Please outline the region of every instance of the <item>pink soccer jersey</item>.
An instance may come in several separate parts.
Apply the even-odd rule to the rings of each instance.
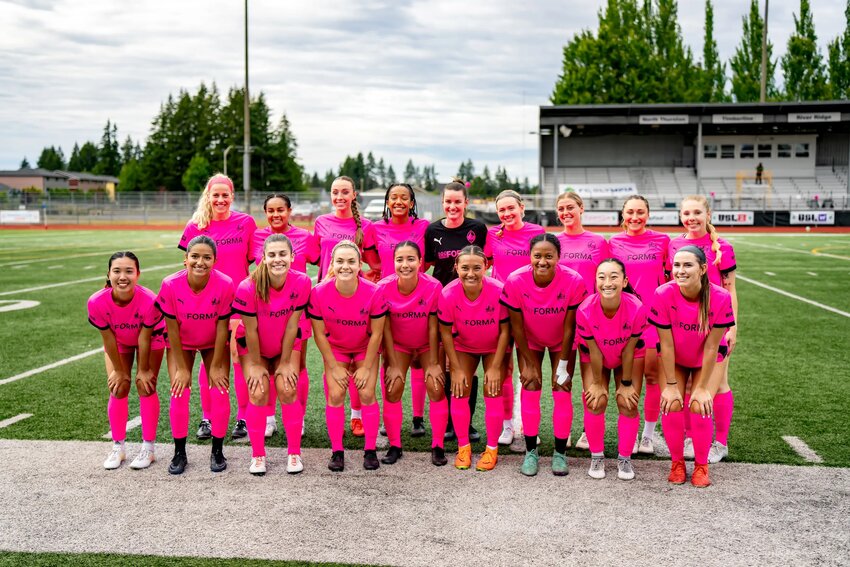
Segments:
[[[677,283],[673,281],[665,284],[657,289],[650,309],[649,322],[657,327],[672,330],[676,364],[690,368],[702,367],[704,346],[707,335],[699,331],[699,302],[686,300],[682,295]],[[720,286],[711,283],[711,289],[709,295],[709,315],[708,319],[709,329],[733,327],[735,323],[730,293]],[[720,345],[726,344],[724,338]]]
[[[647,304],[652,301],[656,288],[666,282],[665,269],[670,238],[666,234],[650,230],[646,230],[643,234],[636,236],[630,236],[625,232],[614,234],[609,240],[610,255],[620,260],[626,266],[626,275],[642,302]]]
[[[320,250],[320,256],[318,278],[319,282],[323,279],[330,265],[332,251],[335,245],[342,240],[348,240],[355,241],[356,224],[353,218],[341,219],[332,214],[325,214],[316,218],[314,229],[314,234]],[[362,250],[375,249],[375,237],[372,224],[368,219],[361,217],[361,223],[364,236]]]
[[[500,330],[500,323],[508,322],[509,318],[506,307],[500,301],[503,284],[494,278],[485,276],[482,290],[478,298],[474,301],[467,299],[460,280],[454,280],[443,289],[438,302],[438,319],[441,325],[452,326],[454,338],[454,346],[457,351],[475,354],[486,354],[496,352]]]
[[[260,350],[260,355],[265,358],[273,358],[281,354],[282,342],[288,320],[294,311],[306,309],[311,288],[311,280],[306,274],[293,270],[288,273],[283,286],[280,290],[269,288],[269,299],[267,303],[257,297],[255,283],[250,276],[244,279],[238,286],[232,305],[232,310],[246,316],[256,317],[257,321]]]
[[[631,338],[639,338],[644,331],[647,324],[646,310],[640,300],[635,296],[629,293],[622,293],[620,305],[614,316],[610,318],[604,313],[601,303],[601,296],[597,293],[585,299],[579,308],[576,317],[577,332],[583,341],[593,340],[603,355],[603,364],[605,368],[613,369],[622,366],[622,353]],[[636,349],[637,359],[643,354],[643,348]]]
[[[400,242],[409,240],[415,242],[419,247],[420,253],[424,255],[424,237],[425,231],[429,225],[429,221],[422,219],[412,219],[408,223],[398,224],[381,220],[372,223],[375,243],[381,262],[381,277],[385,278],[394,274],[394,248]]]
[[[229,218],[221,221],[213,221],[203,230],[199,229],[195,223],[189,221],[185,228],[178,247],[185,251],[188,244],[195,236],[204,235],[214,239],[217,248],[215,269],[225,274],[234,282],[240,282],[248,275],[250,262],[253,258],[251,246],[253,235],[257,227],[252,216],[236,211],[231,211]]]
[[[545,348],[559,349],[563,341],[565,320],[568,311],[577,309],[586,295],[584,283],[580,275],[573,270],[562,265],[557,265],[554,279],[545,287],[538,287],[534,282],[532,266],[528,265],[513,272],[505,283],[501,302],[510,309],[521,312],[529,349],[540,351]]]
[[[308,230],[298,227],[290,225],[286,232],[280,233],[287,237],[291,242],[293,247],[294,257],[291,267],[299,272],[306,273],[307,267],[307,263],[316,263],[319,257],[318,244],[315,238]],[[265,241],[271,234],[278,234],[271,230],[271,227],[255,230],[252,239],[252,256],[257,265],[262,261],[263,255],[263,249]]]
[[[440,282],[430,275],[421,272],[417,286],[410,295],[403,295],[398,288],[398,276],[394,274],[381,280],[378,284],[381,288],[383,296],[388,305],[389,311],[389,322],[394,344],[397,350],[408,353],[420,352],[429,348],[428,324],[430,315],[436,315],[439,297],[442,289]]]
[[[561,245],[561,252],[560,263],[578,272],[585,283],[586,290],[589,295],[595,293],[595,282],[597,266],[602,260],[610,256],[608,243],[602,235],[585,230],[581,235],[571,236],[562,232],[557,235]]]
[[[533,237],[545,231],[540,225],[525,222],[519,230],[503,230],[501,226],[493,226],[488,229],[484,251],[486,256],[492,259],[492,277],[503,283],[507,280],[511,273],[518,269],[528,265],[530,261],[530,242]]]
[[[96,292],[88,299],[88,320],[92,325],[101,330],[111,329],[116,338],[119,352],[131,352],[138,347],[138,338],[142,327],[153,328],[155,337],[164,334],[165,326],[162,315],[155,306],[156,296],[152,291],[142,286],[136,285],[132,300],[126,306],[120,306],[115,303],[112,296],[112,287],[107,287]]]
[[[161,288],[155,304],[165,316],[177,320],[180,330],[180,339],[184,350],[200,350],[213,348],[215,344],[217,321],[230,318],[234,292],[232,280],[226,275],[215,270],[211,270],[208,283],[201,292],[196,293],[190,288],[187,277],[187,270],[182,270],[163,279]]]
[[[730,243],[719,237],[718,241],[722,255],[720,265],[715,265],[716,254],[712,249],[712,243],[709,233],[697,239],[687,239],[685,235],[681,235],[671,240],[668,253],[666,266],[667,272],[672,271],[672,265],[675,254],[680,248],[690,245],[696,246],[703,250],[706,256],[707,262],[707,271],[710,282],[717,285],[722,285],[722,275],[736,270],[736,260],[734,250]]]
[[[358,354],[366,351],[371,333],[371,320],[385,316],[388,310],[378,285],[360,278],[355,294],[350,297],[342,297],[336,288],[334,279],[322,282],[311,291],[307,311],[309,318],[323,320],[328,341],[335,351],[346,354]]]

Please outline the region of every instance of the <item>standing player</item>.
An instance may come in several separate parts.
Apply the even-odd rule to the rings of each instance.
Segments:
[[[343,403],[350,381],[354,382],[361,402],[365,439],[364,468],[371,471],[380,467],[376,451],[376,441],[380,419],[380,411],[376,399],[376,388],[378,369],[378,351],[381,344],[387,309],[378,286],[360,277],[361,258],[359,248],[351,241],[343,240],[333,247],[327,278],[312,290],[308,307],[308,315],[312,320],[314,339],[324,361],[324,379],[327,397],[326,416],[328,433],[333,453],[327,468],[337,473],[344,469],[343,437],[345,420]]]
[[[178,247],[186,253],[188,243],[198,235],[205,235],[213,240],[217,248],[216,269],[229,277],[235,286],[247,276],[252,257],[251,244],[256,225],[252,216],[231,209],[234,198],[234,185],[230,178],[222,174],[215,174],[207,182],[198,202],[196,210],[183,232]],[[245,418],[248,402],[247,389],[241,367],[236,356],[235,332],[238,325],[238,318],[233,318],[230,323],[231,339],[231,356],[234,366],[234,382],[237,400],[237,420],[231,436],[235,439],[244,438],[247,434]],[[207,439],[211,436],[210,413],[211,409],[206,364],[202,361],[198,379],[203,417],[197,431],[197,439]]]
[[[692,195],[684,198],[681,204],[680,218],[687,232],[671,241],[668,256],[668,267],[676,251],[687,245],[696,246],[702,250],[707,259],[707,270],[709,281],[715,285],[719,285],[730,292],[735,320],[738,320],[738,303],[735,282],[736,261],[734,251],[730,243],[720,237],[711,222],[711,212],[707,199],[700,195]],[[728,361],[714,402],[716,438],[710,456],[710,462],[717,463],[728,455],[728,437],[734,406],[734,398],[728,382]],[[726,330],[725,339],[728,344],[729,356],[737,344],[737,326],[735,325]],[[685,445],[685,458],[693,458],[694,447],[689,436]]]
[[[106,286],[89,298],[87,306],[89,322],[100,330],[103,341],[108,388],[110,393],[107,411],[113,443],[113,448],[104,463],[104,469],[117,469],[125,459],[125,443],[128,412],[128,397],[131,384],[130,375],[135,357],[137,361],[136,383],[142,424],[142,449],[129,467],[143,470],[156,460],[154,447],[160,411],[160,404],[156,389],[158,375],[166,345],[164,335],[165,325],[159,312],[155,307],[155,293],[138,284],[140,272],[139,260],[132,251],[115,252],[109,259]]]
[[[241,314],[245,330],[245,346],[239,349],[243,366],[246,370],[250,402],[247,413],[248,431],[253,453],[249,473],[262,476],[266,471],[264,427],[272,382],[276,382],[276,391],[280,398],[288,451],[287,472],[293,474],[303,470],[300,448],[304,410],[297,396],[301,357],[302,341],[297,339],[300,318],[309,298],[311,283],[308,275],[290,268],[294,260],[292,244],[284,234],[273,234],[265,240],[261,262],[257,269],[239,285],[233,303],[233,310]]]
[[[433,266],[433,275],[444,287],[456,279],[455,260],[464,247],[472,245],[482,248],[486,245],[487,227],[482,221],[465,217],[468,200],[467,188],[464,182],[456,177],[451,182],[445,185],[442,192],[442,204],[445,217],[430,224],[425,232],[425,256],[426,268]],[[477,401],[478,377],[472,375],[469,401],[470,419],[469,438],[473,441],[479,441],[480,435],[471,424]],[[451,409],[451,372],[446,372],[445,377],[446,394]],[[450,439],[456,437],[450,412],[449,421],[445,438]],[[440,354],[441,362],[445,354]]]
[[[583,228],[582,217],[584,210],[583,200],[578,194],[572,191],[568,191],[558,196],[556,203],[556,211],[559,219],[564,227],[563,232],[558,235],[561,245],[561,263],[573,269],[580,274],[584,282],[588,295],[595,293],[596,268],[601,261],[610,256],[607,242],[602,235],[587,231]],[[573,344],[573,353],[569,357],[566,371],[570,376],[574,375],[577,345]],[[580,449],[588,449],[589,445],[584,431],[575,446]]]
[[[721,287],[709,282],[707,260],[703,250],[695,246],[684,246],[675,253],[672,265],[673,280],[657,288],[651,307],[650,322],[658,328],[661,346],[660,353],[666,385],[661,398],[662,425],[671,456],[672,464],[668,482],[682,485],[686,480],[684,454],[685,412],[689,413],[695,456],[695,466],[691,481],[695,487],[709,487],[708,456],[712,441],[713,400],[723,377],[725,356],[728,352],[725,337],[726,331],[735,324],[731,294]],[[683,407],[686,385],[691,380],[691,395],[687,407]]]
[[[187,464],[186,439],[188,434],[191,376],[196,354],[199,352],[209,371],[208,389],[210,398],[212,445],[210,468],[214,473],[226,470],[226,459],[223,454],[223,442],[230,416],[229,382],[230,350],[227,343],[229,335],[228,326],[234,294],[232,280],[226,275],[212,268],[216,261],[216,243],[210,238],[201,234],[190,240],[186,246],[185,269],[166,277],[163,282],[155,304],[165,316],[170,344],[168,368],[171,382],[171,425],[175,446],[175,454],[169,466],[169,474],[182,474]]]
[[[521,395],[521,412],[526,454],[521,470],[525,476],[535,476],[538,470],[537,441],[541,416],[540,404],[543,360],[547,349],[552,372],[553,413],[552,417],[555,446],[552,463],[552,473],[559,477],[568,474],[566,449],[572,422],[571,381],[559,380],[558,369],[563,357],[569,355],[575,336],[575,318],[576,310],[586,294],[584,284],[578,273],[560,264],[560,242],[552,233],[543,233],[532,238],[530,245],[530,265],[513,272],[506,281],[502,301],[510,310],[511,329],[517,348],[522,386]]]
[[[494,469],[498,459],[498,442],[503,413],[501,390],[507,368],[509,337],[509,318],[505,307],[500,302],[503,285],[499,281],[485,275],[487,267],[486,257],[482,249],[476,246],[469,246],[462,249],[456,260],[457,279],[443,289],[438,304],[438,316],[442,341],[453,377],[451,387],[452,395],[459,399],[450,407],[458,441],[458,451],[454,467],[467,470],[471,465],[471,447],[468,433],[470,417],[468,400],[474,374],[479,362],[483,362],[484,372],[485,420],[487,439],[486,449],[476,464],[476,470],[487,471]]]
[[[382,220],[372,224],[374,231],[377,251],[380,257],[381,277],[386,278],[395,273],[396,265],[394,256],[397,244],[403,241],[413,241],[421,251],[424,247],[424,235],[429,224],[426,220],[418,218],[415,195],[412,187],[405,183],[395,183],[387,189]],[[411,436],[418,437],[425,434],[424,421],[424,410],[426,391],[424,371],[422,367],[411,367],[412,421]]]
[[[502,224],[489,228],[484,252],[492,264],[492,277],[504,284],[513,271],[528,266],[529,244],[532,238],[545,232],[541,226],[523,221],[525,209],[522,197],[514,190],[505,190],[498,194],[495,200],[496,211]],[[509,358],[509,370],[502,388],[504,414],[501,434],[497,443],[510,446],[514,439],[513,417],[514,401],[514,385],[512,381],[513,361]]]
[[[591,463],[587,475],[597,479],[605,478],[604,458],[605,412],[608,400],[610,377],[613,371],[616,390],[615,397],[619,413],[618,424],[618,479],[631,481],[635,476],[631,461],[631,456],[640,425],[638,411],[643,375],[644,344],[641,338],[646,326],[646,310],[629,283],[624,265],[618,259],[608,258],[597,267],[597,293],[585,299],[579,308],[576,318],[580,343],[582,380],[586,407],[584,424],[591,452]]]
[[[384,418],[390,447],[382,462],[391,465],[402,456],[401,439],[401,427],[403,416],[401,403],[407,371],[416,365],[424,375],[430,401],[430,417],[432,433],[432,463],[436,466],[444,466],[447,462],[444,451],[444,435],[448,419],[448,403],[445,396],[443,367],[438,361],[438,338],[437,304],[442,287],[435,278],[420,272],[422,265],[421,252],[418,244],[412,241],[402,241],[396,245],[394,262],[397,272],[378,282],[389,310],[389,323],[384,330],[385,376]]]
[[[609,243],[611,256],[619,260],[624,264],[628,280],[642,302],[646,305],[650,303],[657,288],[666,282],[665,269],[670,238],[666,234],[647,229],[650,211],[647,199],[640,195],[632,195],[625,200],[622,210],[623,219],[622,226],[624,231],[610,236]],[[654,438],[660,409],[659,369],[657,355],[658,334],[654,325],[647,325],[642,338],[645,345],[644,372],[646,390],[644,404],[644,426],[636,452],[647,454],[655,454]]]
[[[322,281],[329,269],[333,250],[340,241],[347,240],[355,243],[361,256],[371,268],[370,272],[364,272],[363,276],[374,282],[379,281],[381,272],[380,261],[375,246],[374,230],[369,220],[361,217],[356,193],[354,180],[346,176],[340,176],[333,181],[330,193],[333,212],[318,216],[314,225],[314,234],[320,250],[318,281]],[[358,390],[353,381],[349,385],[349,394],[351,402],[351,420],[350,425],[353,436],[362,437],[364,433],[360,400]]]
[[[259,265],[262,261],[265,240],[272,234],[286,235],[292,246],[291,269],[305,274],[307,263],[317,263],[319,254],[317,243],[312,234],[307,230],[290,224],[289,221],[292,210],[291,201],[287,195],[280,193],[272,193],[266,197],[263,207],[269,227],[255,231],[252,240],[252,256]],[[306,349],[301,349],[300,354],[300,372],[297,385],[299,402],[306,411],[310,383],[306,361]],[[269,412],[266,423],[265,437],[270,437],[276,432],[275,409],[277,402],[274,379],[272,380],[269,396]],[[306,316],[302,316],[299,325],[300,334],[299,341],[307,341],[312,335],[312,328]],[[244,336],[244,326],[237,333],[237,338]]]

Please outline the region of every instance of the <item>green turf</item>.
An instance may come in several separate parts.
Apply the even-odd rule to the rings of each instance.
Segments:
[[[843,418],[850,387],[844,377],[850,364],[850,318],[765,290],[739,278],[739,346],[731,360],[730,379],[736,398],[736,411],[730,437],[730,461],[806,464],[781,438],[782,434],[800,437],[831,466],[850,466],[850,441]],[[142,284],[156,291],[162,277],[181,268],[182,253],[175,246],[179,233],[172,231],[0,231],[0,293],[88,278],[94,281],[0,296],[0,301],[25,299],[42,302],[37,308],[0,313],[0,380],[101,346],[99,333],[86,322],[85,300],[100,287],[109,255],[118,248],[138,251],[142,266]],[[102,355],[98,354],[0,387],[0,420],[26,412],[34,416],[0,430],[0,438],[101,440],[108,429],[105,410],[107,398]],[[773,235],[729,235],[736,249],[739,275],[844,311],[850,307],[850,235]],[[303,443],[309,447],[327,447],[321,379],[321,359],[313,343],[309,343],[308,362],[312,384]],[[429,450],[431,437],[410,438],[410,387],[405,393],[404,450]],[[161,443],[169,442],[167,373],[162,368],[159,391],[162,408],[158,438]],[[544,392],[541,425],[542,453],[551,452],[551,396]],[[616,456],[616,409],[612,401],[608,411],[607,455]],[[576,392],[573,437],[580,435],[581,405]],[[479,401],[473,424],[483,432],[483,402]],[[198,401],[192,403],[192,430],[200,419]],[[362,448],[362,441],[346,435],[346,448]],[[272,451],[284,444],[280,433],[268,442]],[[138,415],[138,399],[131,393],[130,417]],[[129,441],[140,441],[140,427],[128,433]],[[814,256],[812,249],[831,256]]]
[[[231,559],[180,557],[169,557],[145,555],[103,554],[90,553],[80,554],[8,552],[0,551],[0,567],[26,566],[31,567],[48,567],[73,564],[79,567],[95,567],[119,565],[130,567],[201,567],[212,565],[223,567],[238,567],[249,563],[253,566],[260,567],[277,567],[322,566],[333,567],[352,566],[357,564],[321,563],[301,561],[284,561],[253,559],[248,560],[236,558]]]

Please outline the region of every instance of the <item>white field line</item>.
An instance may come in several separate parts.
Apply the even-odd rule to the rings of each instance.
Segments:
[[[86,270],[87,270],[95,268],[97,266],[91,265],[87,265],[89,266],[85,266],[81,269]]]
[[[827,253],[812,253],[812,251],[795,249],[776,245],[771,245],[758,243],[747,241],[740,241],[735,244],[741,244],[789,252],[808,255],[808,256],[825,257],[847,261],[850,261],[850,257],[835,255]]]
[[[5,428],[13,424],[33,416],[32,415],[34,414],[25,413],[19,414],[10,418],[0,421],[0,429]]]
[[[768,271],[766,271],[765,274],[769,276],[775,276],[776,274],[772,272]]]
[[[126,430],[129,431],[136,428],[140,426],[142,422],[141,416],[137,416],[127,422]],[[105,439],[112,439],[112,434],[111,430],[101,437]]]
[[[752,284],[785,296],[823,309],[845,317],[850,318],[850,313],[819,303],[814,301],[785,291],[743,276],[739,274],[735,278]]]
[[[69,363],[77,361],[95,354],[103,352],[103,348],[98,348],[75,355],[44,366],[21,373],[4,379],[0,379],[0,385],[6,384],[56,368]]]
[[[62,265],[52,265],[45,268],[49,270],[60,269],[64,268],[64,266]],[[15,267],[17,267],[16,265]]]
[[[104,276],[98,276],[94,277],[76,280],[26,288],[4,292],[0,292],[0,296],[5,296],[36,291],[64,286],[103,280]],[[179,267],[179,264],[175,263],[174,264],[164,265],[144,268],[143,272],[146,271],[153,271],[167,269],[175,269]]]
[[[806,273],[811,276],[815,276],[815,278],[818,274],[814,272],[808,271]]]
[[[44,258],[0,263],[0,267],[9,266],[27,265],[35,263],[55,261],[57,259],[55,256],[50,258]],[[97,256],[102,256],[107,257],[111,252],[107,251],[105,252],[96,252],[71,255],[61,255],[62,260],[77,258]],[[142,252],[163,249],[162,245],[150,248],[143,248],[134,250],[134,252]]]
[[[790,445],[793,450],[806,461],[814,463],[822,463],[823,459],[802,440],[798,437],[794,436],[782,436],[783,440]]]

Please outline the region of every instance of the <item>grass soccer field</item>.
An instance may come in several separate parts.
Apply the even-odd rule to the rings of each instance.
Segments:
[[[737,234],[723,233],[735,246],[738,264],[739,344],[731,360],[730,379],[737,400],[730,438],[729,462],[807,464],[782,437],[794,436],[806,443],[829,466],[850,466],[850,447],[845,418],[850,385],[846,379],[850,355],[850,234]],[[103,440],[109,429],[106,416],[107,390],[99,331],[87,323],[86,298],[103,285],[108,257],[117,249],[136,251],[141,261],[141,284],[157,291],[162,277],[179,269],[183,254],[175,246],[180,234],[173,231],[29,231],[0,231],[0,428],[0,439]],[[303,444],[308,447],[327,447],[321,381],[321,358],[312,342],[307,357],[312,385]],[[158,442],[170,443],[167,374],[163,364],[158,383],[162,405]],[[431,437],[409,438],[410,400],[408,386],[405,401],[404,450],[429,450]],[[541,454],[552,453],[551,396],[544,396]],[[606,453],[615,457],[616,405],[609,402]],[[574,440],[581,429],[581,403],[575,392]],[[200,419],[199,401],[194,394],[190,432]],[[473,423],[483,432],[483,405],[480,401]],[[138,397],[130,393],[130,418],[138,416]],[[271,452],[285,443],[280,433],[268,442]],[[141,429],[137,427],[128,431],[128,441],[140,442]],[[346,448],[362,448],[362,441],[346,435]],[[236,470],[247,469],[248,463],[233,463]]]

